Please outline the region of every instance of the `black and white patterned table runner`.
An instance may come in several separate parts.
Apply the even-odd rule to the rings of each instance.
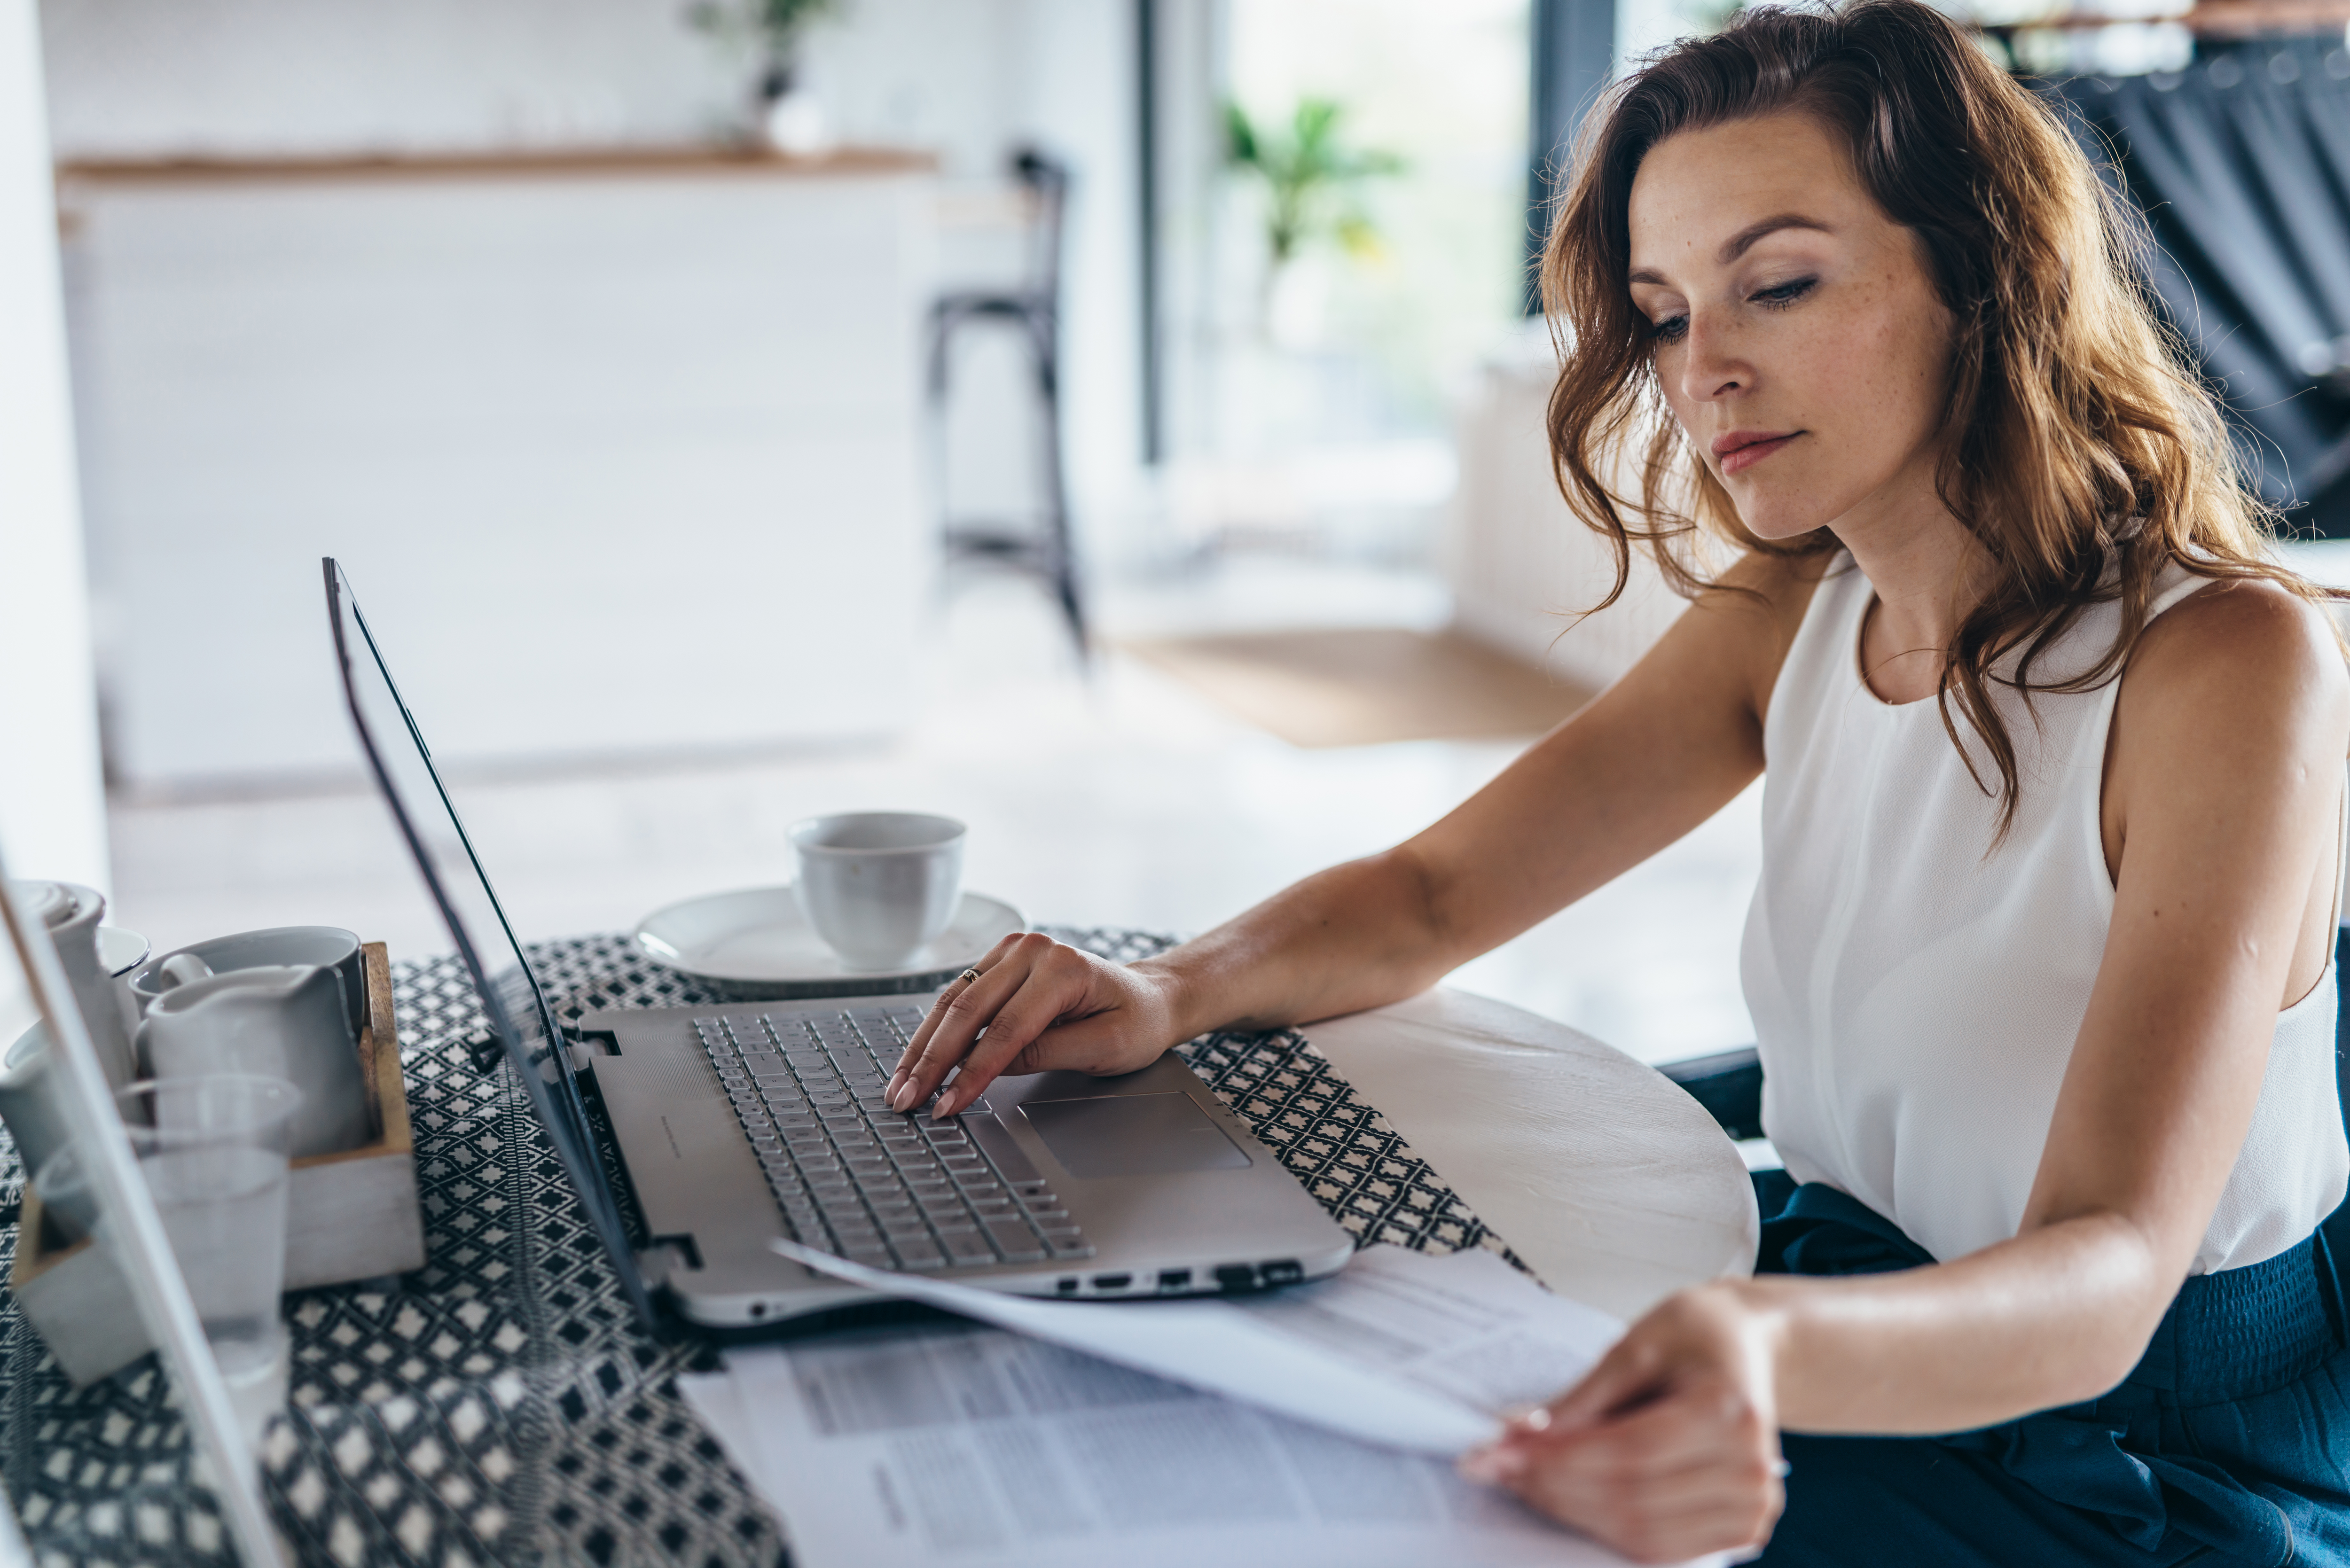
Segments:
[[[674,1391],[675,1374],[718,1365],[706,1345],[657,1340],[639,1328],[511,1070],[477,1072],[463,1044],[481,1025],[471,990],[452,958],[395,965],[396,1001],[427,1231],[428,1265],[383,1291],[344,1285],[288,1297],[294,1355],[289,1416],[270,1428],[262,1463],[277,1524],[307,1564],[425,1563],[448,1568],[535,1563],[777,1564],[788,1560],[775,1523]],[[42,1563],[130,1563],[219,1561],[228,1553],[210,1495],[192,1476],[188,1437],[151,1356],[84,1390],[72,1389],[12,1300],[0,1291],[0,1475]],[[1210,1035],[1180,1048],[1188,1062],[1361,1242],[1388,1241],[1434,1251],[1503,1245],[1298,1033]],[[540,944],[532,954],[567,1020],[598,1008],[714,1003],[724,1001],[641,959],[618,936]],[[1054,935],[1121,962],[1162,950],[1168,939],[1119,929],[1054,931]],[[0,1278],[13,1252],[23,1171],[0,1134]]]

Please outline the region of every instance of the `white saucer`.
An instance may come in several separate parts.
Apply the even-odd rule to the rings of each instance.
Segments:
[[[644,957],[730,995],[770,999],[916,992],[942,984],[986,953],[1003,937],[1027,929],[1023,914],[1001,900],[966,892],[948,929],[900,968],[879,971],[849,970],[808,924],[790,885],[704,896],[665,907],[643,918],[631,933],[631,943]]]

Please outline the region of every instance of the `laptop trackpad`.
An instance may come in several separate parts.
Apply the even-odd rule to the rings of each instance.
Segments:
[[[1252,1160],[1185,1093],[1178,1092],[1025,1102],[1019,1108],[1055,1158],[1073,1176],[1083,1178],[1164,1174],[1248,1167]]]

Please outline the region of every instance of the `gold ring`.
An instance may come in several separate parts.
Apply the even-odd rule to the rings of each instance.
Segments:
[[[954,983],[962,984],[976,981],[980,977],[980,972],[975,969],[967,969],[956,977]]]

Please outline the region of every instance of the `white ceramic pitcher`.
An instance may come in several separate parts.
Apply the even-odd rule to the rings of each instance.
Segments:
[[[296,1158],[359,1147],[369,1137],[365,1085],[337,972],[330,966],[254,966],[188,981],[165,992],[150,1005],[138,1036],[139,1054],[152,1076],[161,1079],[232,1073],[279,1077],[299,1089],[302,1098],[292,1122],[290,1155]]]
[[[131,1043],[120,991],[99,950],[99,931],[107,903],[96,889],[73,884],[22,881],[14,884],[25,904],[46,925],[68,979],[86,1030],[110,1085],[119,1088],[135,1077]]]

